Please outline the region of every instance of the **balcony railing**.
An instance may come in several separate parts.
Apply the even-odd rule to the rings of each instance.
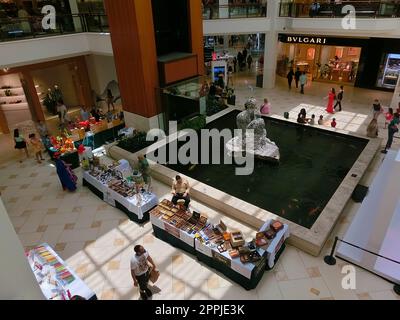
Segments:
[[[87,14],[83,13],[81,14],[61,15],[57,15],[56,20],[56,29],[43,30],[42,23],[43,16],[32,16],[25,18],[4,18],[0,19],[0,41],[8,41],[25,39],[30,38],[36,38],[52,36],[63,34],[79,33],[86,32],[109,32],[108,20],[106,14]]]
[[[400,17],[400,0],[392,1],[344,1],[340,4],[323,3],[322,1],[316,3],[318,4],[290,3],[280,3],[280,16],[284,17],[303,18],[307,17],[314,18],[323,17],[340,18],[345,16],[350,13],[349,5],[354,7],[356,16],[358,18],[389,18]]]
[[[221,19],[244,18],[266,17],[267,11],[267,5],[260,3],[254,3],[252,4],[240,4],[218,5],[209,5],[203,6],[203,20]]]

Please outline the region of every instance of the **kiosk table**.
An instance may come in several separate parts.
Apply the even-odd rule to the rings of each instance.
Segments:
[[[45,243],[27,252],[28,262],[45,297],[49,300],[69,300],[75,296],[80,296],[87,300],[97,300],[97,296],[76,274],[72,269],[68,267],[65,263],[47,243]]]

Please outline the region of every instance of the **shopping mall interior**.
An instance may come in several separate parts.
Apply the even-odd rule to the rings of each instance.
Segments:
[[[189,0],[0,0],[0,248],[3,271],[0,275],[0,300],[400,300],[400,186],[400,137],[398,133],[400,106],[400,1]]]

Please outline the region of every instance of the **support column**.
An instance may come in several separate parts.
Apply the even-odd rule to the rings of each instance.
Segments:
[[[158,78],[158,73],[156,49],[153,21],[152,5],[152,1],[134,0],[104,0],[106,11],[109,21],[111,37],[113,48],[116,68],[122,100],[123,109],[128,117],[126,117],[127,124],[138,129],[145,127],[145,119],[149,119],[157,115],[156,94],[156,89],[159,83]]]
[[[71,14],[80,14],[77,2],[77,0],[69,0],[70,10],[71,8]],[[74,27],[76,31],[78,31],[82,30],[82,25],[81,21],[79,17],[74,17],[73,20]]]
[[[229,0],[219,0],[219,9],[218,7],[219,13],[219,18],[229,18]]]
[[[393,96],[391,104],[391,109],[392,107],[395,112],[398,107],[399,109],[400,97],[400,77],[399,77],[395,90]]]
[[[89,110],[94,106],[95,102],[96,101],[93,101],[92,91],[90,81],[90,79],[87,67],[85,57],[81,56],[76,59],[76,68],[77,66],[76,72],[78,79],[78,87],[80,100],[80,104],[84,106]]]
[[[9,134],[10,133],[8,125],[7,120],[1,106],[0,107],[0,126],[1,132],[5,134]]]
[[[276,20],[279,14],[279,1],[267,1],[267,15],[271,22],[271,27],[270,31],[266,33],[265,38],[264,64],[263,87],[270,89],[275,87],[276,75],[277,62],[278,50],[278,33],[276,30]]]
[[[202,9],[201,2],[197,0],[189,0],[190,24],[191,48],[191,53],[197,54],[198,66],[198,75],[205,75],[204,55],[203,38],[203,28]]]
[[[45,117],[40,100],[38,96],[36,88],[32,77],[29,71],[22,71],[20,74],[20,78],[24,88],[26,97],[31,111],[33,120],[40,121],[45,121]]]

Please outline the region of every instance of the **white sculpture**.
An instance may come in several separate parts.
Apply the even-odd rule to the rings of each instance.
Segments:
[[[226,147],[230,155],[233,153],[240,154],[247,152],[254,154],[255,157],[266,160],[270,160],[279,162],[280,158],[280,154],[279,149],[274,142],[267,138],[267,132],[265,128],[265,124],[263,119],[255,116],[256,102],[255,98],[249,98],[245,104],[246,110],[240,113],[237,117],[237,126],[241,131],[240,136],[236,136],[227,143]]]

